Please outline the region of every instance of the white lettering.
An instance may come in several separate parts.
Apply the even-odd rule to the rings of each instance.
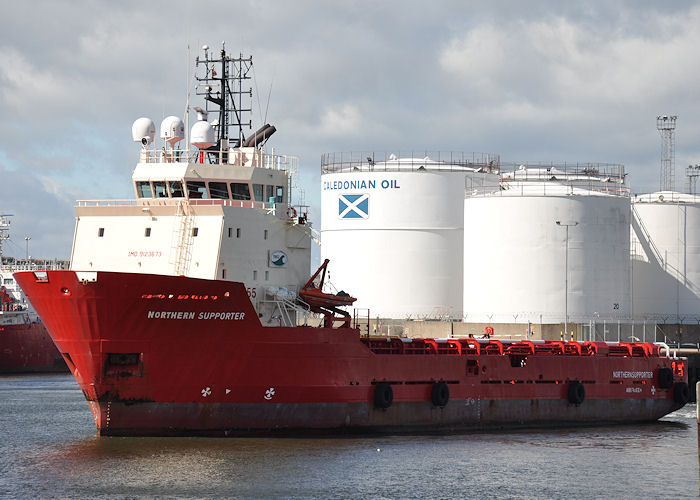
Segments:
[[[653,378],[653,372],[647,371],[612,371],[613,378],[633,379],[646,378]]]

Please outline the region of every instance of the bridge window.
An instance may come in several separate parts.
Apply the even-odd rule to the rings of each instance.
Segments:
[[[260,184],[253,184],[253,192],[255,200],[260,202],[264,201],[264,185]]]
[[[282,186],[276,186],[276,202],[280,203],[284,202],[283,201],[284,190]]]
[[[264,201],[267,202],[273,202],[276,200],[271,200],[271,198],[275,198],[274,191],[274,186],[270,185],[266,185],[265,188],[265,197]]]
[[[207,188],[206,190],[205,182],[193,181],[186,181],[187,191],[188,198],[195,199],[207,199],[208,197]]]
[[[228,189],[225,182],[209,182],[209,189],[210,195],[212,199],[229,199]]]
[[[149,181],[136,181],[137,194],[138,198],[152,198],[152,193],[151,186]]]
[[[148,227],[146,228],[145,229],[145,237],[150,237],[151,233],[151,229],[152,228]]]
[[[169,189],[171,197],[175,198],[179,198],[184,197],[184,194],[181,181],[169,181]]]
[[[101,227],[99,228],[98,229],[98,237],[103,237],[104,235],[104,229],[105,228]]]
[[[193,237],[197,237],[198,235],[198,227],[194,227],[192,230],[192,235]]]
[[[237,200],[250,200],[250,194],[249,185],[246,183],[230,183],[232,199]]]
[[[166,188],[166,184],[165,181],[154,181],[153,186],[156,198],[167,198],[168,196]]]

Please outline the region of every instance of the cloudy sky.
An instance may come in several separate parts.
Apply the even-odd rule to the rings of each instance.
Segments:
[[[633,193],[659,190],[661,142],[654,118],[660,114],[679,115],[676,133],[676,187],[686,189],[685,166],[700,163],[700,5],[693,2],[430,1],[171,1],[167,2],[47,1],[17,2],[1,0],[3,27],[0,33],[0,212],[13,214],[11,241],[4,246],[5,255],[25,256],[25,236],[31,236],[30,255],[48,258],[68,258],[71,250],[75,199],[123,199],[133,197],[130,178],[140,147],[131,141],[131,123],[143,115],[159,123],[164,116],[184,114],[188,68],[188,45],[193,59],[203,43],[218,49],[224,40],[229,52],[254,55],[255,87],[262,97],[254,103],[254,129],[266,118],[279,129],[268,145],[283,153],[301,156],[302,181],[315,223],[319,227],[320,155],[325,152],[356,151],[446,151],[498,153],[507,162],[597,162],[625,164]]]

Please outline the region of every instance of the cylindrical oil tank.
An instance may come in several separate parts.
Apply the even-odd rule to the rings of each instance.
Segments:
[[[467,178],[496,178],[498,157],[487,155],[466,156],[459,154],[391,155],[368,153],[333,153],[322,157],[321,201],[322,209],[321,240],[321,257],[330,259],[329,271],[332,284],[358,299],[354,306],[360,316],[368,310],[371,317],[402,319],[431,319],[462,318],[462,295],[463,195]]]
[[[568,316],[569,323],[628,318],[630,305],[629,238],[630,206],[629,191],[624,185],[624,173],[614,168],[614,175],[607,175],[597,167],[587,169],[523,169],[518,173],[503,176],[499,188],[467,190],[464,202],[464,266],[463,311],[466,322],[507,323],[564,323]],[[531,171],[525,176],[522,170]]]
[[[651,319],[666,323],[694,323],[700,320],[700,197],[676,192],[658,192],[634,196],[632,202],[631,248],[632,262],[632,293],[633,313],[636,318]]]

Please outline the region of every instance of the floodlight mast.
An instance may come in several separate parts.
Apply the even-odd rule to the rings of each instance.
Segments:
[[[674,133],[676,126],[677,115],[659,115],[657,118],[657,129],[660,133],[662,140],[661,165],[660,184],[660,191],[675,191],[675,156]]]

